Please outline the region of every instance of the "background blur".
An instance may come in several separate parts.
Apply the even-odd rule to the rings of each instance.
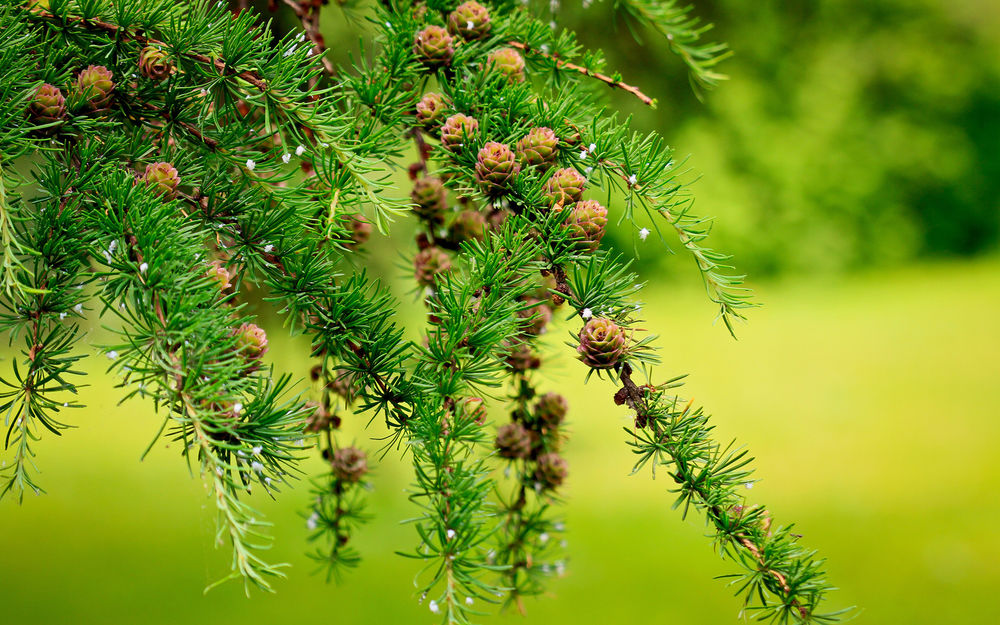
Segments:
[[[608,31],[609,1],[584,10],[573,0],[558,13],[560,23],[580,28],[585,40],[605,49],[612,66],[660,100],[655,112],[612,94],[614,105],[635,113],[638,126],[661,131],[702,178],[694,187],[700,213],[717,216],[715,246],[733,252],[763,304],[732,340],[714,318],[690,258],[665,254],[652,237],[641,247],[648,327],[661,335],[662,375],[690,373],[686,392],[714,414],[720,440],[737,439],[755,454],[760,483],[747,496],[770,507],[778,522],[795,522],[805,544],[828,558],[829,577],[840,587],[828,606],[860,605],[859,623],[985,623],[995,616],[995,589],[1000,580],[999,484],[1000,402],[1000,258],[996,257],[1000,204],[1000,4],[983,0],[700,1],[696,6],[737,53],[721,67],[733,77],[698,103],[681,66],[651,34],[648,48],[636,48],[626,30]],[[213,516],[199,478],[190,476],[176,449],[159,444],[143,463],[138,458],[160,423],[146,404],[120,404],[98,352],[103,330],[94,326],[85,409],[67,417],[80,428],[41,442],[38,460],[49,495],[0,503],[0,622],[14,624],[232,622],[289,623],[325,619],[361,624],[437,622],[413,597],[414,563],[392,554],[414,546],[413,529],[398,522],[411,514],[401,490],[409,483],[408,464],[391,455],[376,470],[371,498],[377,517],[357,538],[366,562],[341,585],[326,585],[305,556],[305,487],[259,504],[275,525],[274,559],[293,563],[276,595],[245,597],[236,583],[202,596],[201,590],[228,570],[227,550],[213,550]],[[569,571],[551,585],[554,597],[528,602],[528,615],[485,620],[531,624],[630,622],[704,624],[737,623],[738,603],[717,576],[733,570],[713,552],[699,519],[679,520],[664,481],[628,475],[632,458],[622,442],[627,413],[609,404],[605,385],[583,385],[584,367],[566,356],[566,324],[551,331],[545,387],[564,391],[572,405],[567,514]],[[420,315],[400,278],[410,238],[404,224],[390,238],[372,241],[371,261],[401,295],[404,322]],[[284,339],[279,319],[269,318],[275,367],[306,376],[302,339]],[[346,425],[362,444],[381,430],[363,431],[360,417]]]

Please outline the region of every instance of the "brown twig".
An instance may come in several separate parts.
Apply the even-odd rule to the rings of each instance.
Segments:
[[[281,0],[284,4],[291,8],[300,21],[308,39],[313,43],[313,53],[319,56],[325,71],[331,77],[335,75],[336,71],[332,63],[325,55],[327,49],[324,38],[320,30],[320,11],[323,4],[320,0]],[[273,11],[276,7],[270,2],[268,8]]]
[[[512,41],[507,44],[517,49],[546,58],[554,62],[557,68],[563,68],[575,71],[605,83],[610,87],[620,89],[634,96],[648,106],[655,108],[656,101],[642,92],[639,88],[596,71],[561,59],[554,55],[537,50],[522,42]]]

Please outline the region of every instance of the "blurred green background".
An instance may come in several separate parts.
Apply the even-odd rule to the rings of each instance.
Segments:
[[[662,131],[702,178],[694,187],[700,213],[717,216],[716,246],[734,252],[764,307],[752,311],[736,342],[716,323],[689,258],[662,254],[651,239],[642,247],[647,326],[662,337],[662,375],[690,373],[685,392],[714,414],[720,440],[737,439],[755,455],[760,482],[747,496],[769,507],[778,522],[795,522],[804,542],[828,558],[829,578],[842,589],[831,596],[830,607],[860,606],[859,623],[989,623],[995,620],[994,588],[1000,583],[999,465],[1000,261],[996,254],[1000,201],[1000,6],[992,2],[964,0],[753,2],[719,0],[696,5],[738,53],[722,66],[733,78],[698,103],[679,63],[656,46],[635,48],[625,30],[609,38],[606,4],[565,3],[558,19],[582,29],[584,39],[605,49],[612,65],[661,101],[651,112],[613,95],[616,106],[635,112],[638,126]],[[190,476],[176,449],[159,443],[143,463],[138,458],[160,423],[144,403],[116,404],[117,393],[98,351],[103,331],[94,328],[86,409],[67,416],[79,428],[37,446],[47,495],[0,503],[0,622],[7,624],[345,621],[356,624],[437,622],[413,595],[414,563],[392,554],[413,547],[416,535],[398,521],[412,514],[402,491],[409,482],[409,467],[391,455],[375,471],[371,499],[378,517],[357,537],[364,564],[340,586],[325,584],[305,554],[305,484],[275,501],[257,501],[275,527],[273,558],[293,563],[276,594],[245,597],[236,583],[202,595],[202,589],[227,571],[227,551],[213,549],[213,515],[200,478]],[[738,603],[717,576],[734,570],[712,553],[704,524],[671,511],[666,481],[628,475],[632,457],[623,443],[627,412],[610,404],[606,385],[582,383],[585,371],[562,344],[568,323],[550,332],[543,387],[563,390],[573,405],[567,454],[571,469],[567,506],[568,574],[552,583],[552,597],[527,602],[528,615],[491,618],[486,622],[559,623],[632,622],[710,624],[737,622]],[[409,237],[405,226],[372,244],[371,264],[391,281],[403,301],[402,321],[419,319],[399,278]],[[284,339],[279,320],[271,318],[272,360],[278,369],[305,376],[302,339]],[[360,417],[346,427],[362,443],[381,430],[363,431]]]

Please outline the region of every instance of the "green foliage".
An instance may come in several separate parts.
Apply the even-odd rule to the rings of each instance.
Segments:
[[[125,396],[146,398],[164,420],[153,441],[167,436],[206,484],[218,515],[217,542],[233,547],[231,578],[270,591],[283,565],[267,561],[268,523],[245,499],[254,489],[275,496],[297,478],[306,447],[315,446],[329,469],[315,480],[307,522],[320,546],[313,555],[336,578],[360,561],[349,541],[365,520],[366,455],[337,436],[341,418],[353,414],[383,419],[389,432],[381,457],[404,456],[413,464],[416,549],[404,554],[424,562],[418,581],[422,600],[447,623],[469,623],[477,605],[539,594],[564,565],[550,537],[563,526],[555,515],[568,470],[561,454],[561,417],[530,402],[539,394],[539,336],[559,306],[587,325],[571,337],[584,362],[615,385],[614,400],[635,410],[634,446],[644,462],[666,467],[678,485],[679,505],[700,511],[717,532],[717,547],[748,571],[738,586],[747,609],[781,622],[826,622],[820,604],[828,588],[818,562],[787,529],[765,527],[763,508],[748,508],[733,488],[747,478],[745,454],[714,443],[706,417],[670,393],[674,382],[638,384],[631,375],[657,362],[653,341],[640,327],[637,278],[619,256],[599,247],[607,215],[596,199],[569,222],[584,194],[600,194],[642,240],[649,234],[643,223],[664,223],[694,260],[727,328],[751,305],[739,276],[726,273],[727,257],[704,246],[706,223],[690,213],[691,200],[663,140],[605,113],[592,87],[603,84],[649,100],[640,90],[604,73],[599,54],[585,53],[569,32],[557,34],[519,5],[491,4],[489,36],[440,29],[451,6],[378,5],[371,8],[375,52],[343,71],[324,67],[315,7],[296,4],[305,32],[277,37],[252,11],[232,15],[219,3],[52,1],[0,9],[0,31],[16,51],[0,80],[16,87],[0,118],[0,161],[5,179],[2,221],[5,250],[5,330],[27,342],[3,397],[13,461],[4,473],[4,495],[34,488],[31,440],[67,427],[54,417],[77,389],[70,379],[82,335],[74,325],[88,303],[111,327],[115,342],[102,348]],[[412,140],[417,154],[410,178],[438,176],[472,222],[425,210],[413,254],[418,299],[428,308],[422,343],[404,341],[392,296],[355,265],[373,224],[382,232],[411,211],[388,177]],[[290,374],[276,374],[261,362],[268,343],[246,296],[252,289],[284,316],[290,330],[309,336],[313,400],[290,393]],[[711,86],[720,46],[697,47],[697,26],[674,6],[632,5],[640,18],[674,37],[697,82]],[[469,116],[446,141],[441,130],[416,123],[416,103],[431,89],[439,89],[448,114]],[[557,138],[554,163],[516,163],[512,145],[540,126]],[[492,433],[485,405],[510,408],[510,422]],[[26,105],[45,82],[44,107]],[[53,89],[67,92],[63,111]]]
[[[813,273],[888,264],[933,255],[969,255],[995,250],[1000,236],[1000,154],[995,139],[1000,111],[1000,41],[996,36],[1000,23],[991,3],[980,0],[877,0],[763,3],[720,0],[698,3],[698,13],[717,24],[714,33],[738,51],[725,65],[732,79],[701,103],[685,92],[686,75],[651,41],[652,50],[604,43],[611,8],[600,4],[564,16],[585,42],[600,41],[612,65],[631,68],[627,78],[648,85],[660,104],[655,112],[623,101],[643,124],[666,131],[681,155],[692,154],[688,167],[705,176],[696,186],[700,204],[720,220],[715,242],[734,254],[742,267],[756,274],[786,271]],[[628,234],[617,241],[628,248]]]

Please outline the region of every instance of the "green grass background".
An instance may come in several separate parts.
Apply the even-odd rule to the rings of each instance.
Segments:
[[[736,438],[754,453],[760,482],[747,496],[769,506],[778,522],[795,522],[804,542],[827,556],[830,579],[842,589],[831,596],[830,607],[860,605],[859,623],[993,623],[1000,572],[998,423],[1000,351],[1000,261],[987,259],[807,280],[800,278],[754,285],[763,304],[734,341],[712,319],[713,312],[696,285],[652,278],[645,309],[649,327],[661,332],[662,375],[690,372],[686,393],[712,411],[720,439]],[[305,556],[305,484],[259,505],[276,526],[272,558],[293,563],[274,595],[255,593],[248,600],[237,583],[202,594],[202,589],[227,571],[227,550],[213,548],[213,515],[200,478],[190,476],[176,448],[159,443],[143,463],[138,459],[159,423],[142,403],[116,404],[116,392],[97,351],[98,336],[90,340],[90,387],[83,391],[87,408],[68,415],[75,428],[59,439],[47,435],[37,449],[47,495],[0,503],[0,623],[14,625],[70,623],[431,623],[437,620],[414,598],[415,563],[392,554],[415,546],[415,533],[398,521],[412,513],[402,492],[408,481],[408,466],[391,455],[376,470],[371,498],[377,517],[356,540],[366,562],[341,585],[327,585]],[[609,387],[595,379],[583,386],[584,369],[560,345],[566,326],[555,329],[545,387],[564,389],[572,404],[567,515],[569,572],[551,585],[552,596],[527,602],[528,613],[486,620],[532,624],[624,622],[710,624],[737,622],[738,603],[722,581],[711,578],[734,570],[714,554],[700,518],[683,521],[671,508],[667,481],[628,475],[631,459],[623,441],[627,412],[611,404]],[[275,366],[303,375],[307,367],[298,348],[271,328]]]

